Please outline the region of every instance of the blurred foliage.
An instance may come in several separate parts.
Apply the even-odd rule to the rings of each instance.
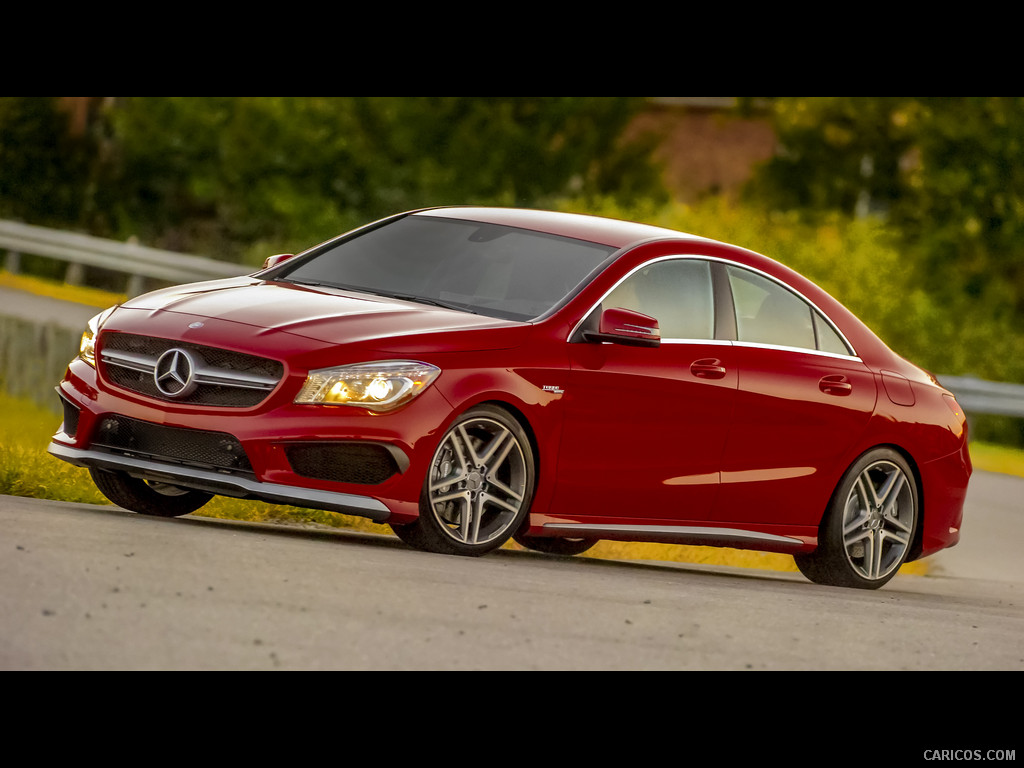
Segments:
[[[127,97],[90,100],[88,118],[77,139],[70,136],[62,100],[51,97],[0,97],[0,216],[122,239],[133,236],[152,246],[257,264],[269,253],[300,250],[363,223],[405,210],[443,204],[493,204],[543,207],[562,195],[665,196],[658,171],[649,160],[653,139],[622,140],[623,131],[645,100],[635,97]]]
[[[772,117],[781,149],[760,171],[748,191],[749,199],[772,209],[796,211],[811,217],[836,212],[848,216],[878,216],[897,234],[905,268],[914,272],[916,282],[939,300],[961,307],[965,298],[976,301],[985,320],[1019,328],[1024,325],[1024,97],[781,97],[770,100]]]
[[[490,204],[573,209],[657,222],[738,243],[776,257],[819,281],[876,328],[892,347],[936,371],[1024,382],[1024,97],[739,97],[737,113],[771,120],[781,149],[756,171],[740,206],[715,197],[687,210],[668,198],[652,160],[655,136],[637,137],[627,129],[647,101],[638,97],[133,97],[85,99],[83,114],[68,110],[68,100],[50,97],[0,97],[0,216],[122,239],[135,235],[148,245],[255,264],[271,253],[301,250],[347,229],[402,210],[443,204]]]
[[[83,211],[93,159],[97,153],[97,145],[87,136],[74,136],[70,127],[70,115],[57,108],[56,99],[37,97],[0,97],[0,217],[23,220],[46,226],[63,226],[79,223]]]

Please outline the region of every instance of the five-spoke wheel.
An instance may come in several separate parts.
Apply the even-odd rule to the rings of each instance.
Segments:
[[[429,467],[420,502],[420,517],[414,524],[392,527],[404,541],[419,548],[448,554],[479,555],[498,548],[518,530],[529,510],[535,483],[535,461],[530,441],[519,423],[504,410],[481,405],[465,413],[451,426],[439,443]]]
[[[798,567],[811,581],[839,586],[877,588],[889,581],[903,564],[912,548],[919,515],[919,498],[913,471],[900,454],[888,449],[876,449],[863,456],[844,475],[822,524],[818,547],[814,552],[795,556]]]

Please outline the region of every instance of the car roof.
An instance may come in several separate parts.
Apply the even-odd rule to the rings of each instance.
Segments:
[[[515,227],[583,240],[620,249],[643,241],[671,239],[712,242],[705,238],[661,227],[585,214],[526,209],[491,207],[460,206],[417,210],[410,215],[434,216]]]

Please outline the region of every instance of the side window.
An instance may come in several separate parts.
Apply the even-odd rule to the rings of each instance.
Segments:
[[[674,259],[650,264],[640,269],[613,290],[602,303],[603,308],[617,307],[641,312],[658,320],[663,339],[714,339],[714,309],[710,265],[705,261],[690,259]]]
[[[818,350],[840,354],[851,354],[839,336],[823,317],[802,299],[771,280],[744,269],[729,267],[728,271],[736,312],[738,341]]]
[[[815,313],[815,325],[818,342],[818,349],[822,351],[843,355],[850,355],[851,351],[839,335],[820,314]]]

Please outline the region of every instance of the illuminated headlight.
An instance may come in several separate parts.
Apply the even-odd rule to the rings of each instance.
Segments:
[[[386,412],[401,406],[422,392],[440,373],[440,369],[428,364],[412,361],[385,361],[349,365],[310,371],[304,385],[294,402],[300,404],[348,405],[364,408],[377,412]]]
[[[83,361],[95,368],[95,341],[100,328],[116,307],[112,307],[92,317],[88,322],[87,327],[81,338],[79,356]]]

